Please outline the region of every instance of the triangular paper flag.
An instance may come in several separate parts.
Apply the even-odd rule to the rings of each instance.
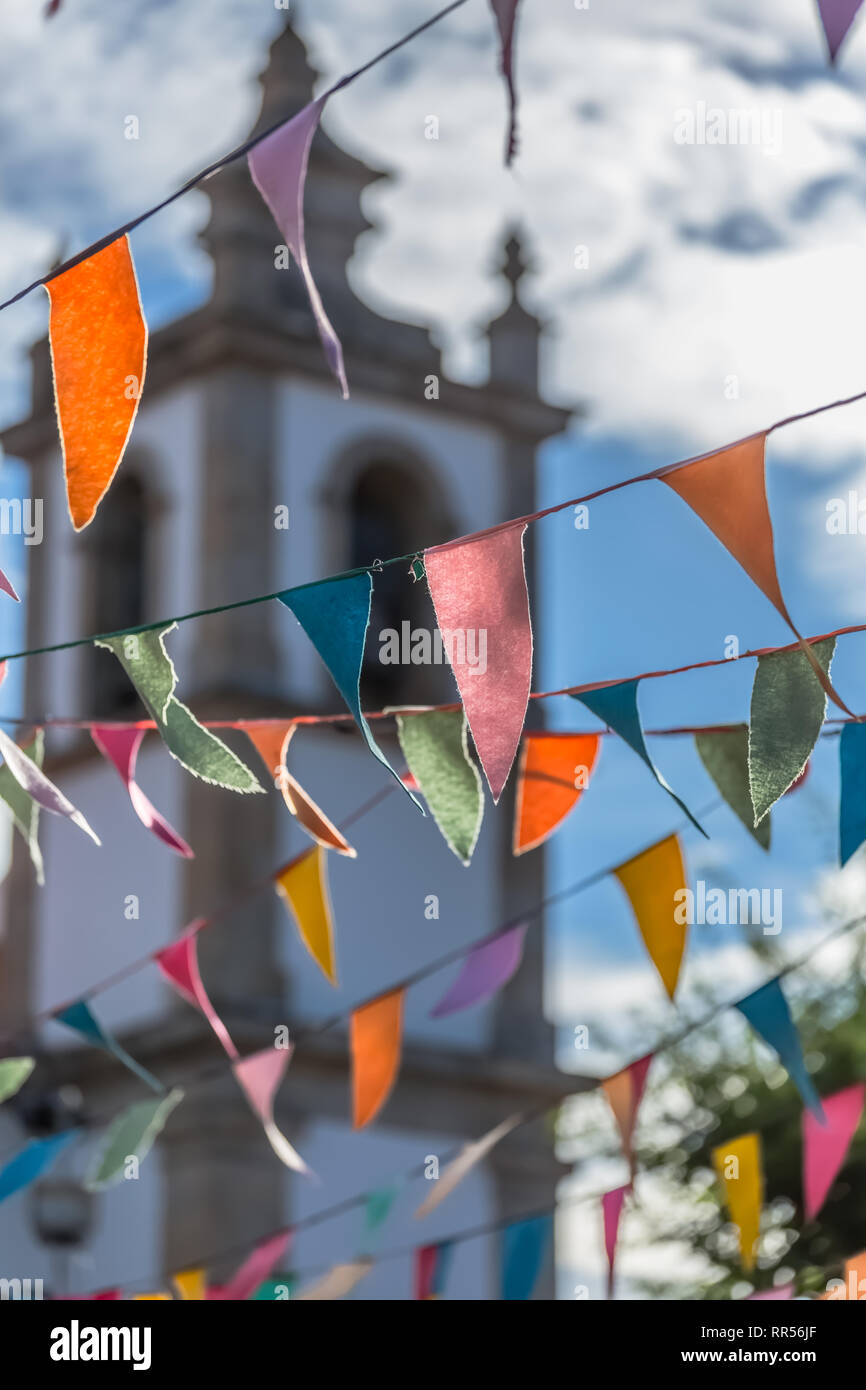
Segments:
[[[0,729],[0,753],[11,776],[27,794],[34,801],[43,809],[66,818],[83,831],[99,846],[101,842],[83,815],[45,775],[37,764],[4,731]]]
[[[245,732],[265,764],[275,784],[282,793],[285,804],[311,838],[319,844],[352,858],[356,857],[356,853],[339,830],[308,795],[288,770],[286,762],[289,745],[297,726],[293,723],[277,725],[249,726]]]
[[[158,952],[154,958],[162,974],[184,999],[204,1015],[230,1058],[236,1060],[239,1055],[226,1027],[213,1008],[202,981],[198,964],[197,947],[198,936],[196,930],[189,930],[170,946]]]
[[[143,387],[148,337],[127,237],[122,237],[48,281],[45,287],[50,299],[50,340],[56,403],[63,455],[69,513],[76,531],[89,525],[119,466],[131,433]]]
[[[530,1299],[539,1273],[545,1252],[553,1231],[553,1218],[550,1214],[521,1221],[508,1226],[503,1233],[502,1258],[501,1297],[503,1301],[521,1301]]]
[[[490,0],[498,25],[501,47],[501,71],[506,83],[509,103],[509,123],[506,144],[506,165],[510,165],[516,152],[517,144],[516,124],[517,100],[514,72],[514,39],[517,11],[519,0]]]
[[[431,1017],[443,1017],[488,1000],[513,977],[520,966],[527,926],[519,925],[489,939],[473,949],[466,958],[457,978],[431,1012]]]
[[[181,1300],[188,1301],[202,1301],[206,1299],[207,1293],[207,1280],[205,1268],[194,1268],[176,1273],[173,1277],[173,1282],[177,1289]]]
[[[312,1172],[275,1123],[274,1116],[274,1099],[283,1079],[294,1049],[271,1047],[233,1063],[233,1072],[251,1107],[262,1123],[269,1144],[282,1163],[291,1169],[307,1176],[312,1176]]]
[[[357,724],[371,752],[400,784],[404,785],[376,743],[361,709],[359,685],[370,615],[373,586],[372,574],[365,572],[284,591],[276,597],[291,610],[315,647]],[[407,789],[407,794],[420,807],[415,797]]]
[[[746,1301],[780,1301],[791,1300],[794,1295],[794,1284],[790,1284],[754,1293],[747,1296]]]
[[[826,708],[826,696],[803,653],[798,650],[770,654],[758,657],[751,698],[749,737],[749,779],[755,822],[759,823],[774,804],[801,774],[820,734]],[[829,672],[835,646],[835,637],[815,644],[814,655],[824,671]]]
[[[402,1023],[405,989],[398,989],[352,1011],[349,1029],[353,1094],[353,1128],[360,1129],[369,1123],[383,1106],[395,1082],[399,1068],[402,1043]]]
[[[647,950],[671,999],[675,992],[685,947],[688,926],[684,904],[685,872],[678,836],[670,836],[613,870],[630,900]]]
[[[861,1121],[866,1097],[866,1084],[858,1083],[823,1099],[825,1123],[821,1124],[815,1115],[807,1111],[802,1116],[804,1209],[807,1220],[814,1220],[822,1208]]]
[[[631,1185],[625,1185],[604,1194],[601,1198],[605,1249],[608,1266],[607,1296],[609,1300],[613,1296],[616,1250],[622,1211],[625,1199],[631,1190]]]
[[[455,711],[433,711],[397,716],[396,721],[400,744],[410,770],[427,802],[434,819],[452,852],[466,865],[470,862],[480,831],[483,814],[483,798],[481,778],[468,750],[466,717],[462,709]]]
[[[396,1182],[368,1194],[364,1206],[364,1223],[363,1238],[365,1242],[365,1252],[369,1253],[370,1244],[386,1221],[403,1184]]]
[[[857,722],[844,725],[840,738],[840,771],[841,783],[840,806],[840,863],[844,865],[866,839],[866,724]]]
[[[413,1296],[415,1300],[429,1300],[438,1299],[442,1296],[453,1259],[454,1242],[447,1241],[418,1248],[414,1254]]]
[[[818,8],[821,21],[825,33],[831,63],[835,63],[836,57],[861,7],[862,0],[818,0]]]
[[[0,1059],[0,1104],[16,1094],[24,1084],[34,1069],[36,1059],[29,1057]]]
[[[530,732],[524,736],[519,761],[513,839],[513,854],[520,855],[543,844],[574,807],[587,787],[600,747],[600,736],[595,734],[561,735]]]
[[[32,1140],[0,1169],[0,1203],[31,1184],[48,1169],[60,1153],[81,1132],[77,1130],[70,1130],[48,1138]]]
[[[310,150],[327,97],[323,96],[302,109],[299,114],[262,139],[247,155],[252,179],[274,218],[303,276],[316,324],[329,366],[339,382],[344,399],[349,395],[341,345],[323,306],[308,260],[304,230],[304,191]]]
[[[134,1104],[122,1112],[108,1128],[85,1180],[85,1187],[92,1191],[101,1190],[122,1179],[128,1159],[134,1156],[139,1163],[144,1159],[173,1111],[183,1098],[184,1091],[176,1087],[167,1096]]]
[[[84,1000],[80,1000],[54,1015],[57,1021],[74,1030],[87,1039],[90,1043],[107,1051],[117,1058],[120,1062],[156,1092],[163,1093],[165,1088],[154,1076],[130,1056],[126,1051],[98,1022],[88,1004]]]
[[[743,724],[726,729],[699,733],[695,735],[696,748],[705,768],[725,801],[763,849],[769,850],[771,838],[771,822],[768,815],[755,827],[749,780],[749,764],[748,760],[749,730],[747,725]]]
[[[653,1058],[651,1054],[637,1060],[617,1073],[601,1082],[601,1086],[609,1103],[621,1137],[623,1152],[631,1168],[633,1164],[633,1136],[640,1104]]]
[[[135,781],[135,772],[138,753],[146,730],[113,726],[93,726],[89,729],[94,742],[101,753],[115,768],[126,787],[135,813],[144,826],[172,850],[186,858],[194,857],[192,849],[158,812]]]
[[[478,755],[495,803],[499,800],[517,752],[530,693],[533,643],[523,550],[525,525],[508,527],[481,538],[427,550],[424,555],[425,571],[439,629],[458,687]]]
[[[344,1297],[356,1287],[373,1268],[373,1261],[363,1259],[348,1263],[336,1265],[324,1276],[298,1294],[296,1301],[333,1301]]]
[[[779,980],[775,978],[736,1004],[752,1027],[776,1053],[800,1093],[804,1103],[823,1124],[824,1118],[820,1099],[806,1067],[798,1034]]]
[[[439,1206],[478,1164],[483,1161],[496,1145],[521,1123],[523,1116],[515,1113],[478,1140],[467,1143],[436,1179],[429,1179],[432,1185],[430,1192],[414,1213],[416,1219],[422,1219]]]
[[[210,1299],[240,1301],[249,1299],[270,1275],[284,1257],[289,1247],[292,1232],[282,1231],[262,1241],[226,1284],[210,1291],[208,1296]]]
[[[39,805],[12,774],[8,766],[4,764],[0,769],[0,797],[10,809],[14,826],[26,842],[39,887],[44,885],[44,864],[38,840],[39,818]],[[36,732],[32,742],[22,749],[23,754],[31,759],[37,767],[41,769],[44,755],[44,735],[41,729]]]
[[[706,837],[706,833],[685,804],[673,790],[656,768],[649,755],[642,730],[638,708],[638,680],[631,680],[597,688],[572,696],[588,708],[591,712],[624,740],[643,761],[657,782],[671,797],[695,827]]]
[[[744,1269],[751,1270],[755,1263],[755,1247],[760,1231],[760,1215],[763,1198],[763,1182],[760,1135],[750,1132],[713,1149],[712,1154],[713,1165],[720,1181],[723,1185],[732,1222],[738,1227],[741,1261]]]
[[[292,911],[301,939],[312,957],[332,985],[337,985],[332,912],[328,888],[326,851],[320,847],[287,864],[275,877],[276,889]]]
[[[215,735],[199,723],[188,708],[174,695],[178,676],[165,648],[165,637],[177,628],[174,622],[164,627],[96,640],[95,645],[111,651],[122,665],[147,709],[170,753],[186,770],[207,783],[242,793],[262,792],[262,788],[250,769]]]

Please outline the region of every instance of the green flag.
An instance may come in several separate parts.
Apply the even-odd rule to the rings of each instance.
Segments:
[[[483,813],[483,798],[481,777],[468,752],[466,717],[461,709],[454,711],[427,711],[397,716],[397,731],[402,751],[435,820],[449,847],[465,865],[470,862],[480,830]]]
[[[802,773],[822,727],[826,708],[826,695],[805,654],[800,649],[758,656],[752,693],[749,734],[749,784],[756,825],[764,818],[772,806]],[[835,637],[813,644],[813,651],[823,671],[828,675],[835,647]]]

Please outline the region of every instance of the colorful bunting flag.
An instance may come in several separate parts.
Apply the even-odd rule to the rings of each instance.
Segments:
[[[32,1140],[0,1169],[0,1202],[28,1186],[50,1167],[63,1149],[79,1135],[79,1130],[68,1130],[48,1138]]]
[[[348,1263],[336,1265],[324,1276],[297,1295],[297,1301],[333,1301],[344,1297],[349,1293],[369,1274],[373,1267],[373,1262],[368,1259],[361,1259]]]
[[[595,734],[562,735],[532,732],[524,735],[518,767],[513,843],[513,854],[518,856],[543,844],[562,822],[577,803],[588,785],[600,748],[600,736]]]
[[[45,775],[38,764],[2,730],[0,730],[0,753],[10,774],[28,796],[43,809],[66,818],[83,831],[99,846],[101,842],[83,815]]]
[[[713,1149],[712,1154],[713,1166],[724,1188],[732,1223],[738,1227],[741,1262],[745,1270],[751,1270],[755,1263],[755,1247],[760,1231],[760,1215],[763,1198],[763,1182],[760,1135],[750,1132]]]
[[[763,849],[769,850],[771,839],[771,821],[768,814],[755,826],[749,779],[749,727],[743,724],[726,729],[699,733],[695,735],[696,748],[705,768],[723,798],[749,832]]]
[[[171,849],[185,858],[195,857],[192,849],[159,813],[135,781],[135,772],[138,753],[145,734],[144,730],[111,726],[92,725],[90,731],[94,742],[102,755],[114,766],[126,788],[135,813],[144,826]]]
[[[421,1247],[414,1252],[413,1295],[415,1300],[427,1301],[442,1298],[453,1259],[454,1241],[447,1241]]]
[[[38,839],[39,821],[39,805],[12,774],[8,766],[4,764],[0,769],[0,796],[9,808],[15,828],[26,843],[38,886],[44,886],[44,865]],[[41,729],[36,732],[32,742],[22,748],[22,753],[41,769],[44,756],[44,735]]]
[[[289,745],[297,727],[294,722],[272,725],[246,727],[246,733],[282,794],[285,804],[311,838],[319,844],[352,858],[356,857],[356,852],[338,829],[308,795],[288,770],[286,763]]]
[[[165,1096],[133,1104],[119,1114],[107,1129],[85,1179],[85,1187],[91,1191],[101,1190],[119,1181],[123,1176],[128,1161],[133,1158],[139,1163],[144,1159],[173,1111],[183,1098],[183,1089],[175,1088]]]
[[[478,1140],[467,1143],[436,1179],[430,1179],[433,1185],[430,1192],[414,1213],[416,1219],[423,1219],[439,1206],[508,1133],[521,1123],[523,1118],[522,1114],[515,1114],[505,1120]]]
[[[291,1239],[291,1231],[283,1231],[262,1241],[225,1285],[216,1287],[207,1292],[210,1300],[239,1301],[250,1299],[278,1265],[288,1251]]]
[[[402,1026],[405,989],[397,989],[357,1009],[351,1014],[349,1031],[352,1068],[353,1102],[353,1129],[363,1128],[375,1117],[385,1102],[395,1082],[399,1068],[402,1043]]]
[[[805,1105],[814,1113],[820,1123],[824,1124],[824,1114],[820,1099],[805,1064],[798,1034],[779,980],[774,979],[737,1003],[737,1007],[753,1028],[776,1053],[800,1093]]]
[[[326,851],[320,847],[287,864],[275,877],[276,889],[291,910],[301,938],[309,953],[332,985],[337,985],[332,912],[328,888]]]
[[[307,105],[300,113],[265,137],[248,153],[248,165],[254,183],[269,209],[304,279],[312,311],[327,361],[339,384],[344,400],[349,395],[341,344],[325,311],[308,261],[304,228],[304,193],[310,150],[327,98],[323,96]]]
[[[35,1065],[35,1059],[31,1057],[0,1058],[0,1104],[9,1099],[19,1091],[32,1072]]]
[[[465,959],[457,978],[431,1012],[431,1017],[444,1017],[489,999],[515,975],[521,964],[527,925],[518,925],[489,939],[473,949]]]
[[[855,722],[843,726],[840,737],[840,863],[844,866],[866,838],[866,724]]]
[[[631,1184],[606,1192],[601,1198],[605,1249],[608,1267],[607,1299],[613,1298],[616,1251],[620,1224],[625,1197],[631,1192]]]
[[[685,894],[685,871],[678,836],[670,836],[613,870],[629,898],[645,945],[670,998],[674,997],[687,938],[688,914],[683,905]]]
[[[517,98],[514,71],[514,40],[517,11],[519,0],[490,0],[498,26],[501,46],[501,71],[506,83],[509,105],[509,120],[505,160],[507,166],[512,163],[517,147]]]
[[[364,1204],[364,1226],[363,1231],[364,1249],[368,1254],[373,1240],[386,1222],[402,1186],[401,1182],[394,1182],[368,1194]]]
[[[420,804],[398,776],[376,743],[361,709],[359,685],[370,615],[373,586],[372,574],[364,572],[284,591],[276,597],[290,609],[315,647],[357,724],[371,752],[401,785],[420,810]]]
[[[165,638],[177,628],[176,621],[159,628],[99,639],[94,644],[111,651],[123,667],[147,709],[171,755],[189,772],[209,784],[242,793],[263,792],[262,788],[250,769],[215,735],[199,723],[188,708],[178,700],[175,694],[177,675],[172,661],[165,650]]]
[[[756,1292],[748,1295],[746,1301],[768,1301],[791,1300],[794,1296],[794,1291],[795,1287],[792,1283],[767,1290]]]
[[[524,560],[524,524],[503,528],[476,540],[437,547],[424,552],[425,572],[439,630],[457,684],[478,755],[495,803],[499,801],[515,757],[523,728],[531,684],[533,641]]]
[[[827,41],[830,61],[834,64],[838,53],[862,5],[862,0],[818,0],[818,11]]]
[[[173,1282],[178,1292],[179,1298],[184,1301],[204,1301],[207,1297],[207,1276],[204,1268],[195,1268],[176,1273],[173,1277]]]
[[[63,456],[69,513],[76,532],[89,525],[122,460],[138,409],[146,370],[147,329],[142,313],[137,282],[127,237],[123,236],[46,282],[50,303],[50,341],[56,403]]]
[[[253,1111],[261,1121],[268,1141],[275,1154],[285,1166],[306,1176],[313,1177],[312,1172],[276,1124],[274,1118],[274,1100],[291,1058],[293,1049],[271,1047],[233,1063],[233,1072]]]
[[[622,1142],[623,1153],[633,1171],[633,1137],[639,1108],[646,1085],[649,1070],[654,1056],[649,1054],[601,1082],[601,1087],[611,1108]]]
[[[204,920],[194,924],[173,944],[157,953],[154,959],[163,976],[184,999],[204,1015],[230,1058],[237,1060],[239,1055],[227,1029],[213,1007],[202,982],[198,962],[198,931],[204,924]]]
[[[629,745],[643,761],[657,782],[671,797],[695,827],[707,838],[706,832],[656,768],[648,753],[638,711],[638,694],[639,680],[631,680],[600,687],[571,697],[579,701]]]
[[[159,1093],[164,1093],[165,1088],[156,1078],[133,1058],[126,1051],[98,1022],[88,1004],[83,1000],[79,1000],[53,1016],[57,1021],[77,1032],[95,1046],[103,1049],[113,1055],[128,1069],[152,1089]]]
[[[801,650],[773,653],[758,657],[751,698],[749,737],[749,781],[755,824],[759,823],[774,804],[802,773],[820,733],[826,711],[826,696]],[[814,655],[822,670],[829,673],[835,647],[835,637],[815,644]]]
[[[502,1255],[501,1298],[506,1301],[524,1301],[530,1299],[537,1280],[546,1249],[553,1232],[553,1215],[545,1215],[510,1224],[503,1232]]]
[[[804,1209],[807,1220],[814,1220],[822,1208],[861,1121],[866,1097],[866,1084],[858,1083],[822,1099],[825,1120],[823,1124],[808,1110],[802,1116]]]
[[[463,709],[455,711],[433,711],[396,716],[399,742],[411,773],[425,798],[435,821],[452,852],[466,865],[471,861],[481,827],[484,808],[481,777],[468,751],[466,718]]]

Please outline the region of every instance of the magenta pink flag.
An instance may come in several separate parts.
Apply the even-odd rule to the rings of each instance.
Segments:
[[[240,1301],[247,1299],[262,1285],[286,1254],[291,1240],[291,1232],[282,1232],[261,1242],[227,1284],[209,1289],[207,1293],[207,1299]]]
[[[170,848],[186,858],[194,857],[193,850],[156,810],[148,798],[135,781],[135,771],[138,752],[146,731],[140,729],[93,725],[90,730],[92,738],[100,752],[112,763],[126,786],[134,811],[142,823]]]
[[[611,1298],[613,1293],[615,1258],[619,1228],[623,1205],[626,1195],[632,1190],[630,1183],[602,1195],[602,1206],[605,1248],[609,1267],[607,1297]]]
[[[304,228],[304,190],[311,147],[327,97],[322,97],[307,105],[300,113],[260,141],[248,154],[248,164],[253,181],[271,212],[303,276],[315,320],[327,360],[340,385],[344,399],[349,395],[341,344],[323,306],[307,257]]]
[[[818,10],[825,33],[831,62],[835,62],[835,58],[851,27],[862,4],[862,0],[818,0]]]
[[[746,1301],[760,1301],[789,1300],[793,1298],[794,1292],[794,1284],[789,1284],[775,1288],[754,1293],[748,1296]]]
[[[498,24],[501,46],[501,70],[506,82],[509,104],[509,125],[506,146],[506,164],[510,165],[516,152],[517,140],[516,132],[517,124],[517,100],[514,70],[514,40],[517,11],[519,0],[490,0]]]
[[[807,1219],[814,1219],[820,1211],[847,1152],[862,1117],[866,1095],[866,1083],[859,1083],[822,1099],[826,1122],[823,1126],[811,1111],[805,1110],[802,1117],[804,1206]]]
[[[202,981],[197,960],[197,931],[205,923],[202,921],[186,932],[174,943],[156,954],[155,961],[162,974],[184,999],[202,1012],[229,1056],[234,1060],[240,1056],[225,1026],[212,1006]]]
[[[2,570],[0,570],[0,589],[11,597],[17,602],[20,602],[19,597],[10,581]]]
[[[527,926],[519,925],[479,945],[467,957],[457,978],[431,1012],[431,1017],[443,1017],[487,1000],[511,979],[520,966]]]
[[[426,575],[443,644],[453,671],[475,745],[495,803],[499,800],[520,742],[530,690],[533,643],[523,552],[524,525],[507,527],[476,539],[434,548],[424,553]]]
[[[233,1063],[233,1071],[252,1109],[262,1123],[269,1142],[275,1153],[286,1166],[309,1177],[314,1175],[285,1136],[281,1132],[274,1121],[274,1099],[284,1076],[293,1052],[293,1047],[283,1048],[271,1047]]]

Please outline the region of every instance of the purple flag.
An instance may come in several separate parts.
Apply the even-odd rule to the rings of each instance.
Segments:
[[[754,1293],[748,1296],[746,1301],[764,1301],[789,1300],[793,1298],[794,1294],[794,1284],[789,1284],[783,1286]]]
[[[818,0],[818,10],[825,33],[831,62],[835,62],[835,58],[851,27],[862,4],[862,0]]]
[[[431,1017],[443,1017],[487,1000],[512,978],[521,964],[526,925],[520,925],[479,945],[466,958],[459,976],[431,1012]]]
[[[514,73],[514,40],[517,11],[519,0],[490,0],[497,22],[501,46],[501,71],[506,83],[509,103],[509,123],[506,144],[506,164],[510,165],[515,155],[517,144],[517,97]]]

